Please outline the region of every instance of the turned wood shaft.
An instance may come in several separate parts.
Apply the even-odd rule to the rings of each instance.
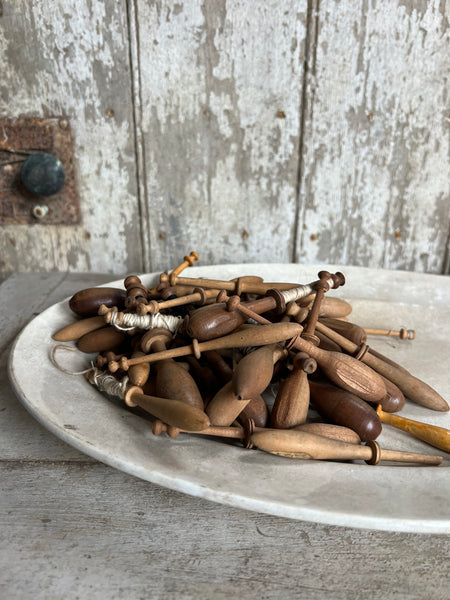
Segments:
[[[299,337],[296,337],[291,347],[307,353],[311,357],[315,359],[326,377],[338,386],[355,394],[365,400],[376,402],[382,400],[386,395],[386,388],[381,377],[370,368],[354,358],[345,354],[334,352],[328,352],[317,347],[313,344]]]
[[[188,267],[194,265],[194,261],[197,261],[199,258],[198,254],[194,251],[192,251],[189,256],[185,256],[183,262],[172,271],[171,275],[175,275],[176,276],[178,275],[184,270]]]
[[[298,431],[302,431],[345,442],[355,444],[361,444],[361,440],[357,433],[351,429],[347,427],[334,424],[317,422],[299,424],[291,429]]]
[[[380,359],[369,351],[362,356],[361,361],[368,365],[373,369],[397,385],[406,397],[418,404],[437,411],[449,411],[449,406],[445,400],[432,388],[429,385],[415,377],[405,370],[396,368],[395,366]],[[327,327],[322,323],[318,322],[316,328],[341,346],[347,352],[354,354],[359,350],[358,346],[344,337]]]
[[[119,366],[126,371],[132,365],[141,362],[153,362],[167,358],[172,358],[194,354],[199,354],[206,350],[217,350],[221,349],[254,346],[260,346],[272,343],[284,341],[298,335],[301,330],[301,326],[295,323],[275,323],[261,327],[258,326],[247,328],[241,331],[237,331],[227,336],[221,338],[217,338],[201,343],[195,342],[191,345],[154,353],[138,359],[131,359],[121,358],[120,365],[110,363],[110,369],[113,373]]]
[[[367,335],[364,329],[357,325],[347,321],[343,321],[335,318],[321,318],[320,322],[326,325],[326,326],[334,331],[339,333],[346,338],[350,340],[354,343],[358,345],[365,343],[367,339]]]
[[[265,294],[270,289],[287,290],[298,286],[298,283],[294,284],[278,282],[260,282],[247,280],[245,276],[231,281],[210,279],[197,278],[173,277],[171,273],[169,280],[171,285],[180,285],[218,289],[224,289],[228,291],[234,292],[238,295],[245,293],[251,293],[261,295]]]
[[[391,330],[376,328],[364,328],[364,331],[369,335],[390,336],[397,337],[402,340],[406,339],[411,340],[415,340],[415,331],[402,328],[399,330]]]
[[[200,435],[205,435],[219,437],[224,437],[234,439],[245,439],[253,433],[271,431],[264,427],[259,427],[252,424],[248,428],[239,426],[216,426],[212,425],[205,429],[200,431],[190,432],[168,425],[158,419],[153,422],[152,431],[156,436],[165,431],[171,437],[176,437],[181,433],[194,433]],[[301,425],[293,429],[295,431],[303,431],[334,440],[341,441],[355,445],[360,444],[360,441],[356,433],[343,427],[321,423],[307,424]]]
[[[382,423],[384,423],[406,432],[415,437],[431,445],[450,454],[450,430],[445,428],[428,424],[410,419],[405,417],[384,412],[380,406],[377,406],[377,413]]]
[[[137,312],[140,316],[148,313],[156,314],[162,310],[188,305],[186,304],[204,303],[208,300],[217,296],[217,291],[212,289],[210,290],[200,290],[183,296],[173,297],[170,299],[163,301],[152,300],[146,305],[138,305]]]
[[[326,291],[330,290],[329,279],[331,275],[328,271],[322,271],[318,273],[319,278],[319,282],[316,287],[316,294],[303,332],[301,336],[318,346],[319,342],[318,338],[314,335],[315,325],[319,317],[322,303]]]
[[[442,461],[442,457],[423,454],[381,449],[376,442],[370,442],[364,446],[329,439],[303,431],[287,430],[266,430],[256,432],[251,435],[251,440],[256,447],[267,452],[291,458],[327,460],[363,460],[371,464],[375,464],[381,460],[401,462],[408,462],[432,465],[439,465]]]

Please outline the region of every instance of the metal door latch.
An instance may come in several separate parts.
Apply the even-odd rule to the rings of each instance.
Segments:
[[[71,225],[80,223],[80,216],[76,183],[74,175],[72,138],[69,121],[64,117],[44,118],[46,119],[32,118],[0,119],[0,224],[58,224]]]

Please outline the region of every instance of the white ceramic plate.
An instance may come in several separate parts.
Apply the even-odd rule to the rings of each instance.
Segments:
[[[34,417],[56,435],[83,452],[111,466],[162,486],[229,505],[285,517],[337,525],[385,530],[438,533],[450,533],[450,464],[447,458],[440,467],[422,467],[379,464],[375,467],[360,463],[295,460],[279,457],[201,436],[183,434],[175,439],[153,435],[148,422],[97,392],[83,377],[64,374],[52,365],[49,356],[54,344],[51,335],[74,318],[65,301],[49,308],[29,323],[18,337],[11,352],[9,367],[11,381],[19,398]],[[330,266],[304,266],[293,264],[271,264],[267,265],[230,265],[191,268],[183,275],[230,279],[240,275],[256,274],[268,281],[288,281],[304,283],[315,280],[319,269],[342,270],[348,279],[345,287],[328,293],[347,299],[353,306],[351,321],[367,327],[384,327],[396,329],[402,326],[417,330],[415,341],[400,341],[393,338],[370,338],[369,343],[436,389],[445,399],[450,400],[449,368],[450,278],[406,272]],[[378,440],[384,447],[437,454],[443,453],[399,431],[386,426]],[[402,412],[405,416],[450,428],[450,414],[431,411],[409,403]],[[158,280],[158,275],[142,275],[143,282],[149,286]],[[107,285],[122,286],[122,279]]]

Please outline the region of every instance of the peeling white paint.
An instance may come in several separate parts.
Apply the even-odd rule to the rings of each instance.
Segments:
[[[49,116],[67,114],[74,133],[75,162],[83,223],[79,226],[3,226],[0,241],[0,272],[43,270],[103,271],[120,274],[149,265],[152,270],[171,268],[192,248],[199,252],[203,264],[229,262],[288,262],[350,264],[434,272],[448,270],[449,211],[448,62],[449,28],[445,5],[437,0],[404,2],[400,0],[329,0],[313,3],[307,23],[308,1],[194,0],[186,2],[131,0],[136,19],[140,71],[134,78],[139,118],[133,112],[126,0],[108,4],[100,0],[80,0],[75,7],[66,0],[31,3],[21,0],[6,5],[0,22],[0,115]],[[137,132],[142,160],[138,183],[134,142]],[[305,48],[309,67],[303,96]],[[148,231],[150,241],[141,246],[141,233]]]

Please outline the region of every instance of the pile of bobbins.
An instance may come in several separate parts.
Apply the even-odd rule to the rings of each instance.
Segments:
[[[124,288],[90,288],[79,291],[68,302],[78,319],[55,333],[53,339],[59,342],[74,341],[81,352],[96,353],[95,366],[86,373],[86,378],[102,392],[122,398],[127,406],[152,419],[152,433],[176,437],[182,432],[238,439],[245,446],[292,458],[338,460],[362,460],[375,465],[381,460],[436,465],[442,463],[442,456],[382,449],[376,441],[384,424],[396,427],[445,452],[450,452],[450,430],[405,418],[399,414],[407,399],[435,411],[449,411],[449,405],[436,391],[389,358],[377,353],[367,345],[367,335],[396,335],[401,339],[414,339],[414,332],[401,327],[398,331],[368,329],[350,322],[351,305],[342,299],[330,296],[328,292],[345,284],[344,274],[319,271],[317,280],[310,283],[265,282],[259,277],[249,275],[228,281],[182,277],[180,273],[199,258],[193,251],[172,273],[163,272],[156,287],[148,289],[136,275],[124,279]],[[272,406],[262,396],[269,386],[276,391]]]

